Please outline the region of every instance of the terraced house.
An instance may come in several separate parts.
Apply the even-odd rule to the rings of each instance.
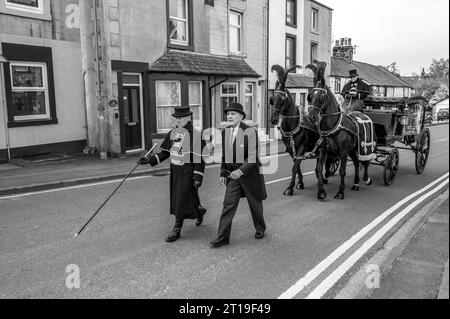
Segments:
[[[149,0],[98,0],[97,27],[88,21],[81,21],[82,38],[89,39],[92,29],[96,29],[99,48],[95,48],[89,40],[81,40],[87,51],[84,67],[88,75],[86,83],[95,82],[95,74],[90,71],[98,67],[105,71],[100,74],[102,105],[106,105],[98,121],[95,113],[96,105],[95,92],[87,96],[88,114],[88,127],[92,128],[92,142],[98,136],[99,140],[90,146],[104,145],[102,152],[120,153],[140,151],[158,141],[171,129],[173,122],[171,115],[176,107],[188,105],[194,110],[194,125],[199,128],[220,127],[225,120],[223,111],[229,103],[237,101],[245,105],[248,123],[257,126],[262,124],[264,96],[266,96],[266,63],[264,55],[266,42],[266,1],[258,0]],[[91,8],[81,5],[82,16],[87,16]],[[101,61],[97,67],[95,60]]]
[[[1,56],[0,87],[0,158],[19,157],[24,155],[51,152],[75,152],[83,150],[87,139],[82,73],[80,35],[78,27],[78,0],[0,0],[0,52]]]

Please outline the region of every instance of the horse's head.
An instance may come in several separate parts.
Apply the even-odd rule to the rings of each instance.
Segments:
[[[270,104],[272,108],[271,123],[275,126],[279,124],[279,118],[284,114],[286,114],[288,107],[288,97],[289,99],[288,93],[279,89],[279,85],[277,88],[274,92],[273,96],[270,99]]]
[[[321,115],[323,115],[326,111],[327,104],[328,98],[328,91],[326,86],[325,79],[324,75],[327,64],[323,62],[314,61],[314,64],[311,64],[305,67],[311,69],[314,73],[314,87],[308,95],[308,102],[309,106],[308,111],[308,117],[315,123],[319,121]]]
[[[288,90],[286,90],[286,84],[287,78],[289,73],[300,67],[296,66],[287,71],[282,67],[278,65],[274,65],[272,68],[272,72],[276,72],[278,79],[275,90],[273,95],[270,99],[270,103],[272,110],[271,121],[273,125],[278,125],[280,117],[286,115],[289,108],[293,104],[293,100]]]

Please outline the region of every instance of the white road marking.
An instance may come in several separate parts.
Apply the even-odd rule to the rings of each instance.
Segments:
[[[361,239],[391,215],[398,209],[411,200],[422,193],[433,187],[449,176],[449,172],[432,183],[407,197],[393,206],[365,227],[337,249],[325,259],[298,281],[277,299],[291,299],[296,296],[306,287],[319,276],[339,258],[343,255]]]
[[[442,152],[430,155],[429,158],[433,158],[447,153],[450,151],[445,151],[443,152]]]
[[[438,143],[443,142],[449,140],[449,138],[444,138],[446,139],[442,139],[434,142],[434,143]]]
[[[348,270],[362,258],[379,240],[401,220],[416,207],[424,201],[448,185],[449,179],[447,178],[444,182],[429,192],[417,199],[394,217],[383,227],[367,241],[354,253],[321,283],[313,291],[306,299],[320,299],[346,274]]]

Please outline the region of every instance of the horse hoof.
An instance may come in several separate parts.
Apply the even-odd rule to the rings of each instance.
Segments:
[[[304,190],[305,188],[304,184],[302,183],[301,183],[297,185],[296,188],[298,190]]]
[[[373,183],[372,179],[370,177],[366,182],[367,187],[368,186],[371,186]]]
[[[318,199],[321,201],[325,200],[327,197],[327,196],[326,192],[323,192],[318,194]]]
[[[292,196],[294,192],[293,191],[292,189],[287,189],[284,193],[285,196]]]
[[[354,191],[358,192],[360,189],[358,185],[354,185],[351,189],[353,191]]]
[[[324,179],[323,183],[326,185],[330,184],[329,183],[329,180],[328,179]]]
[[[345,198],[344,194],[340,193],[338,193],[335,197],[336,200],[343,200]]]

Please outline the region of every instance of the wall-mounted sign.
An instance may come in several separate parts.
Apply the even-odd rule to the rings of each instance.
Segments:
[[[115,99],[113,99],[109,101],[109,105],[111,108],[115,108],[118,107],[118,101]]]

